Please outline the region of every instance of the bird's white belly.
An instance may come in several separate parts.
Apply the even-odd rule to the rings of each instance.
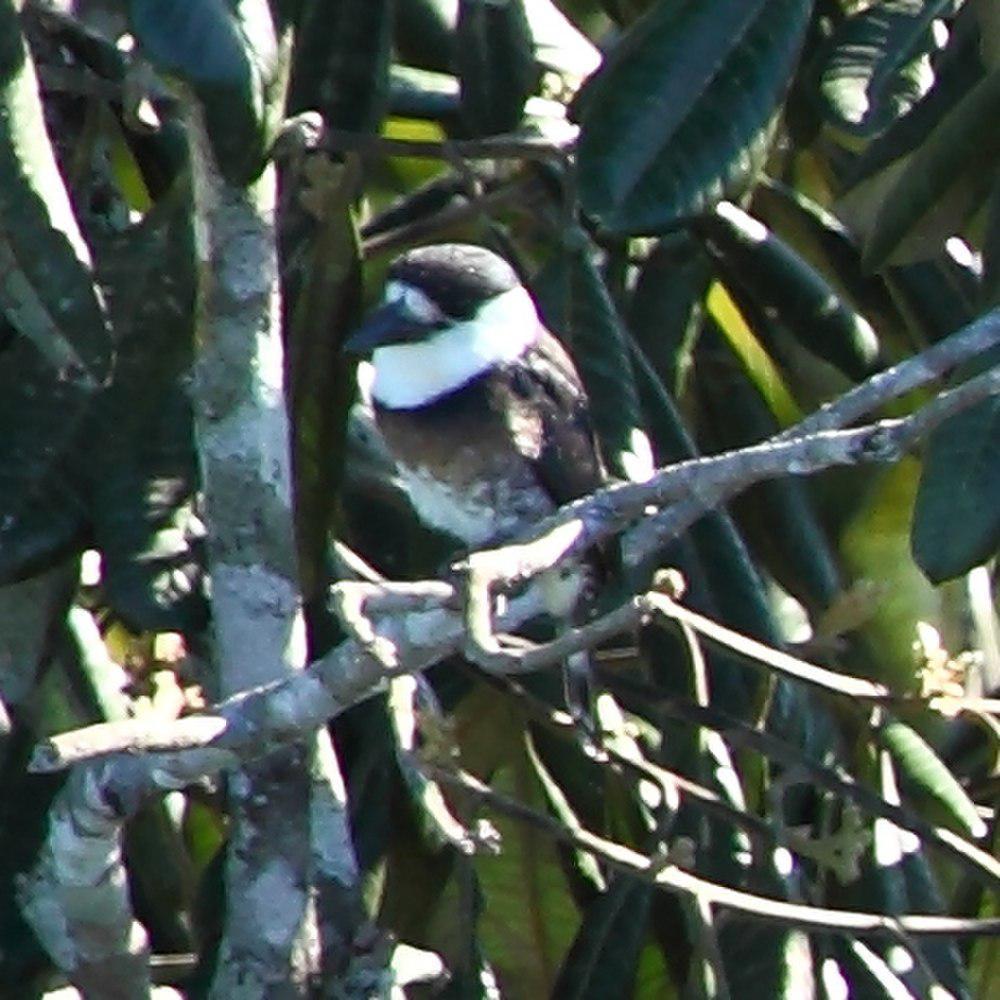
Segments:
[[[500,538],[507,537],[519,527],[523,520],[519,512],[510,502],[511,498],[504,495],[507,491],[492,484],[482,483],[472,488],[460,490],[435,478],[425,469],[399,465],[399,474],[414,507],[423,522],[458,538],[471,547],[483,546]]]
[[[529,516],[525,516],[525,492],[494,482],[480,484],[477,488],[458,490],[432,476],[425,470],[399,465],[399,472],[416,512],[424,523],[459,538],[472,549],[500,543],[534,520],[539,519],[551,511],[551,506],[538,495]],[[570,618],[586,582],[586,575],[578,564],[557,567],[541,575],[539,582],[542,600],[549,614],[558,619]]]

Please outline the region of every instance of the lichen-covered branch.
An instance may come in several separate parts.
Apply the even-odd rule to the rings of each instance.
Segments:
[[[491,598],[566,559],[578,557],[592,544],[629,528],[650,552],[665,536],[755,482],[785,474],[807,474],[832,466],[894,461],[945,418],[998,391],[1000,373],[996,368],[937,398],[909,417],[847,430],[814,430],[722,455],[698,459],[663,469],[647,483],[614,484],[561,510],[512,546],[473,555],[458,585],[437,581],[414,584],[351,582],[335,587],[332,600],[352,636],[306,670],[238,691],[203,716],[170,722],[110,724],[55,737],[37,749],[34,768],[46,771],[77,764],[79,776],[66,788],[67,802],[55,813],[43,870],[66,871],[58,855],[113,858],[118,826],[144,796],[165,788],[183,786],[203,774],[262,757],[307,735],[331,716],[383,689],[393,676],[420,671],[461,649],[480,656],[486,669],[509,673],[557,662],[571,651],[600,641],[649,614],[661,614],[695,628],[763,666],[844,697],[875,702],[893,700],[891,693],[870,682],[835,674],[739,636],[656,594],[635,598],[609,614],[546,645],[527,649],[509,645],[499,637],[539,612],[541,604],[530,587],[510,598],[499,615]],[[275,603],[243,606],[267,614],[271,655],[288,664],[297,613],[294,597],[285,601],[280,566],[277,581],[231,557],[253,541],[237,532],[215,558],[230,557],[221,574],[227,599],[249,594],[276,596]],[[994,861],[967,841],[923,824],[921,835],[994,884],[1000,873]],[[852,784],[834,789],[905,826],[913,818]],[[95,801],[116,804],[95,826],[97,838],[87,847],[88,823],[58,821],[60,815],[86,816]],[[882,382],[880,394],[864,396],[865,406],[875,406],[914,384],[906,379]],[[240,635],[228,653],[257,663],[261,646],[248,646]],[[128,955],[132,924],[123,917],[118,923],[118,954]],[[50,894],[33,889],[34,906],[56,905],[59,878]],[[279,868],[276,883],[299,899],[290,870]],[[673,889],[698,893],[708,890],[685,874]],[[926,925],[929,932],[964,932],[964,925],[946,922]],[[345,853],[333,867],[349,880],[353,871]],[[716,893],[712,902],[739,907],[746,901]],[[854,418],[857,406],[834,409],[836,420]],[[933,365],[916,366],[914,378],[939,369]],[[90,874],[93,892],[99,889],[99,865]],[[892,928],[870,921],[863,926],[875,932]],[[70,830],[82,843],[63,842]],[[924,932],[920,920],[907,930]],[[973,353],[986,348],[981,335]],[[130,749],[132,755],[100,756]],[[848,920],[845,929],[863,929]],[[289,830],[275,831],[280,842]],[[469,601],[470,586],[479,596]]]

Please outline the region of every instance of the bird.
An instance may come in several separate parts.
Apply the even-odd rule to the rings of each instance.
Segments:
[[[369,389],[374,420],[420,522],[450,536],[468,551],[502,544],[568,502],[593,492],[607,481],[582,381],[566,349],[542,321],[532,296],[508,261],[490,250],[473,244],[445,243],[412,248],[395,259],[388,268],[383,299],[345,343],[351,353],[370,356]],[[542,594],[548,612],[555,621],[576,622],[601,573],[591,558],[578,566],[560,567],[543,581]]]

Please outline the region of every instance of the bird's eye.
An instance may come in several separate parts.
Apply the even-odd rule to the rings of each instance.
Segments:
[[[446,318],[441,310],[424,292],[412,285],[398,281],[390,281],[386,286],[384,298],[387,303],[399,303],[409,316],[418,322],[430,325],[438,325],[443,324]]]

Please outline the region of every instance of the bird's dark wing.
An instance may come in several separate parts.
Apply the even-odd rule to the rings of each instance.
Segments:
[[[591,493],[607,480],[598,452],[585,392],[570,358],[558,341],[546,331],[517,363],[504,370],[505,377],[499,384],[501,390],[509,394],[507,411],[515,447],[532,466],[540,484],[557,506]]]

